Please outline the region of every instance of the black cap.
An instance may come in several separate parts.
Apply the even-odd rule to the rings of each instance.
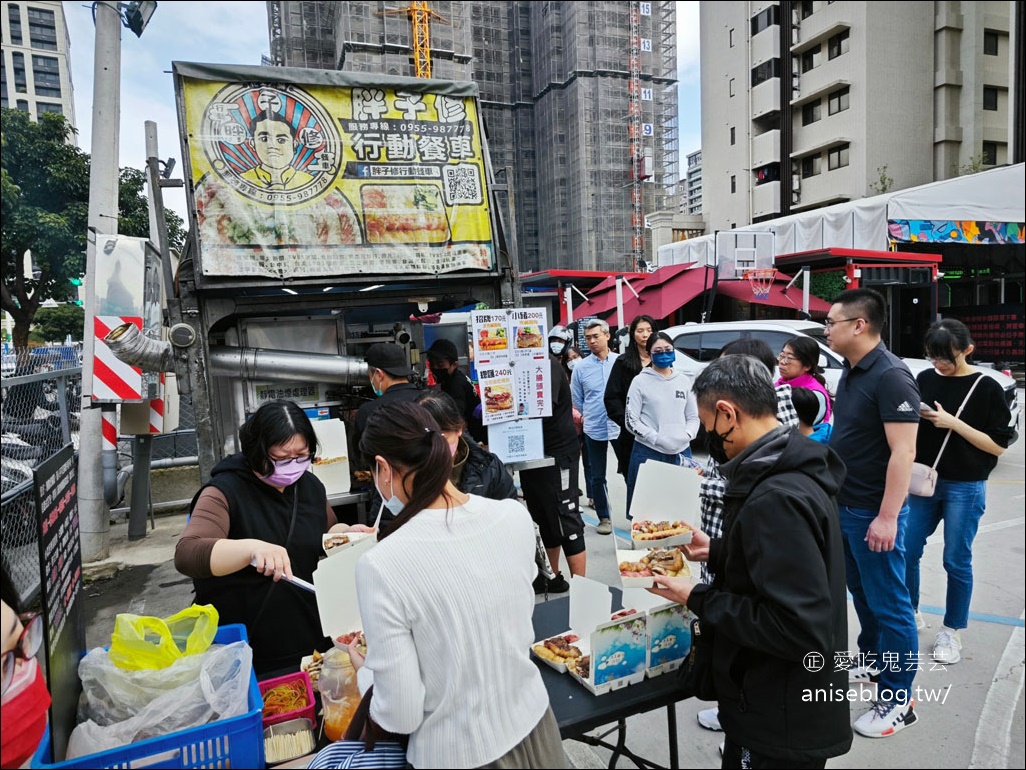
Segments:
[[[409,377],[412,373],[412,369],[409,364],[403,347],[393,343],[375,343],[369,347],[365,355],[365,360],[368,365],[381,370],[395,377]]]
[[[427,354],[429,358],[443,358],[453,362],[458,362],[458,352],[454,343],[447,339],[442,338],[435,341],[428,349]]]

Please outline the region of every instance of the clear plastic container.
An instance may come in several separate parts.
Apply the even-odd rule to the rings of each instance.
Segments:
[[[355,712],[360,700],[356,671],[353,666],[348,653],[333,649],[325,656],[318,681],[323,713],[323,724],[325,736],[333,742],[341,739]]]

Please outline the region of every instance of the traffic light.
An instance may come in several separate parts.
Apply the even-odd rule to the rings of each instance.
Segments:
[[[84,304],[82,295],[84,291],[83,284],[83,279],[79,277],[70,278],[70,283],[75,289],[75,298],[71,300],[73,304],[81,306]]]

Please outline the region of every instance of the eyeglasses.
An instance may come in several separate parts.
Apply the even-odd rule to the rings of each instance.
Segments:
[[[280,469],[292,462],[304,462],[312,460],[312,455],[307,454],[286,458],[274,458],[270,457],[268,458],[275,467]]]
[[[777,355],[777,362],[786,364],[791,362],[797,360],[793,355],[782,353]]]
[[[827,319],[824,322],[824,326],[828,329],[833,328],[836,324],[846,322],[857,321],[862,319],[854,316],[854,318],[848,318],[835,320]]]
[[[663,347],[661,348],[654,348],[650,351],[651,354],[662,353],[672,353],[675,349],[671,347]]]
[[[43,637],[43,625],[41,617],[35,613],[19,616],[24,626],[14,648],[3,655],[2,662],[2,688],[0,694],[5,694],[13,679],[17,659],[20,658],[27,661],[35,657],[41,645]]]

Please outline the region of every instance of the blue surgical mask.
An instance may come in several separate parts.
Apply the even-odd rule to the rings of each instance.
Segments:
[[[377,483],[377,473],[375,470],[375,487],[382,500],[382,505],[390,511],[394,516],[398,516],[403,510],[405,505],[394,493],[394,488],[390,480],[390,486],[392,493],[387,500]],[[380,520],[381,511],[379,509],[378,519]]]
[[[652,354],[653,365],[657,368],[664,369],[670,368],[673,366],[675,359],[675,353],[672,351],[660,351]]]
[[[369,379],[374,393],[376,397],[380,397],[383,395],[384,391],[378,389],[378,388],[374,383],[373,379]]]

